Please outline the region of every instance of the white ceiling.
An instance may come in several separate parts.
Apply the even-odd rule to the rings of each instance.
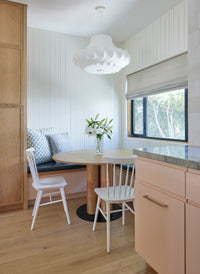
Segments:
[[[88,37],[100,32],[100,14],[95,10],[95,6],[102,5],[106,7],[105,13],[103,13],[102,28],[103,33],[111,35],[115,41],[124,41],[136,32],[152,22],[182,0],[55,0],[15,0],[18,2],[23,3],[28,5],[28,26],[43,29],[66,33],[78,36],[84,36]]]

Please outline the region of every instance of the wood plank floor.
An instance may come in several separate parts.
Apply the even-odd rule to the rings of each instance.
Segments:
[[[105,223],[97,223],[96,231],[92,233],[92,223],[80,219],[76,214],[76,208],[86,202],[85,198],[68,200],[68,204],[71,221],[71,225],[67,224],[63,209],[61,204],[55,204],[40,208],[36,221],[34,231],[30,231],[32,216],[31,217],[32,208],[25,211],[16,211],[0,214],[0,274],[18,274],[39,273],[43,274],[50,273],[86,274],[101,273],[106,273],[155,274],[156,272],[149,266],[144,261],[134,250],[134,216],[128,212],[126,214],[126,224],[123,228],[121,225],[121,218],[112,222],[111,227],[111,254],[106,254],[106,227]]]

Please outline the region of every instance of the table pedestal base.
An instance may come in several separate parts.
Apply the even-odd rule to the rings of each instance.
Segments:
[[[81,206],[77,209],[77,211],[76,212],[79,217],[84,220],[88,221],[93,222],[94,220],[95,215],[92,214],[88,214],[87,211],[87,205],[85,204]],[[122,212],[117,212],[115,213],[111,213],[111,221],[115,220],[121,217],[122,216]],[[97,222],[106,222],[104,218],[101,213],[102,212],[99,212]],[[113,206],[113,210],[121,209],[121,207],[116,204],[111,205]]]

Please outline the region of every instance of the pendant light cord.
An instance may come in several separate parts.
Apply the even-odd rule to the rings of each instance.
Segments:
[[[103,12],[104,11],[100,10],[100,34],[102,34],[102,22]]]
[[[100,13],[100,21],[99,30],[101,34],[102,32],[102,27],[103,17],[103,13],[105,9],[105,7],[103,6],[98,6],[94,9]]]

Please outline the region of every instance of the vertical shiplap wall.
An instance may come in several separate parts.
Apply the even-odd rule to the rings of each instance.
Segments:
[[[130,63],[121,73],[121,87],[120,85],[122,100],[122,147],[127,149],[131,147],[142,147],[158,145],[164,145],[168,142],[147,140],[138,138],[127,138],[127,102],[125,97],[126,83],[126,75],[130,74],[139,70],[157,63],[187,51],[188,47],[187,42],[187,4],[185,0],[173,8],[168,12],[149,25],[126,41],[122,46],[127,49],[130,55],[131,59]]]
[[[86,125],[85,119],[96,115],[99,111],[102,118],[106,116],[110,118],[114,118],[114,133],[111,141],[105,138],[105,148],[117,148],[120,143],[120,131],[119,126],[121,125],[119,95],[117,87],[118,78],[114,75],[105,76],[97,75],[92,75],[82,71],[72,63],[72,59],[74,53],[88,44],[89,40],[85,38],[74,37],[69,35],[43,30],[28,28],[28,127],[36,129],[41,128],[55,127],[60,131],[66,131],[70,134],[73,149],[93,148],[95,139],[84,134],[84,130]]]
[[[195,146],[200,146],[200,0],[189,0],[188,3],[189,32],[188,39],[189,44],[188,61],[188,79],[189,87],[188,85],[189,93],[189,100],[188,104],[189,110],[189,144]]]
[[[183,1],[168,12],[139,32],[126,41],[125,40],[124,47],[129,51],[131,59],[130,65],[126,68],[125,73],[129,74],[146,67],[157,63],[163,60],[167,59],[184,52],[187,51],[187,8],[186,1]]]

